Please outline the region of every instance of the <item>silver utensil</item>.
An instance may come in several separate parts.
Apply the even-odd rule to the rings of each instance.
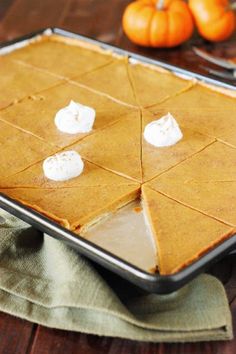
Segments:
[[[233,81],[236,81],[236,70],[226,71],[225,69],[224,71],[218,70],[213,69],[205,66],[201,66],[201,68],[202,68],[207,71],[207,72],[211,74],[219,77],[222,78]]]
[[[213,63],[226,69],[236,71],[236,63],[234,63],[228,60],[220,58],[208,53],[203,50],[196,47],[193,47],[193,52],[194,50],[195,54],[208,61],[209,62]]]

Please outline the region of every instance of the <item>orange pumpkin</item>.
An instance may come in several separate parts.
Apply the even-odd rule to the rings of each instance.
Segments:
[[[199,33],[206,39],[212,41],[221,41],[226,39],[230,37],[235,30],[236,20],[235,13],[231,8],[228,0],[189,0],[189,5],[195,20]]]
[[[138,0],[129,4],[126,9],[123,16],[123,27],[124,31],[130,40],[139,45],[154,47],[173,47],[182,43],[191,37],[193,31],[194,25],[192,16],[187,4],[182,0]]]

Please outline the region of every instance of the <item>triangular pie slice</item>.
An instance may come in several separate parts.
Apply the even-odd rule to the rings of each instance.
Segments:
[[[164,183],[155,183],[155,190],[159,191],[184,204],[207,215],[236,228],[236,212],[235,203],[236,185],[236,181],[228,182],[215,182],[199,183],[192,181],[186,182],[185,184],[178,182],[171,182],[167,179]]]
[[[142,198],[144,209],[154,237],[157,247],[157,257],[160,274],[166,275],[174,273],[196,260],[201,256],[219,243],[233,235],[234,231],[231,227],[187,207],[155,191],[144,185],[142,188]]]
[[[25,63],[38,68],[46,70],[54,74],[68,78],[88,72],[98,67],[105,65],[113,59],[110,55],[102,54],[101,52],[92,50],[78,45],[78,41],[75,41],[64,38],[64,40],[56,40],[56,37],[53,36],[47,39],[47,37],[29,44],[19,49],[14,51],[7,56],[10,58]]]
[[[235,206],[236,184],[236,149],[216,141],[203,150],[162,175],[149,182],[149,185],[154,189],[163,193],[180,202],[226,223],[230,225],[236,226],[236,210]]]
[[[174,166],[178,164],[204,148],[216,140],[193,130],[180,126],[181,130],[183,134],[183,138],[179,142],[172,146],[159,148],[152,145],[148,143],[142,134],[142,158],[143,180],[144,182],[149,180],[154,177],[164,172]],[[161,115],[155,115],[146,110],[143,110],[142,115],[142,131],[144,132],[146,125],[153,121],[161,118]],[[166,115],[169,111],[165,111],[162,115]]]
[[[141,118],[139,112],[134,112],[127,115],[115,123],[85,138],[81,141],[73,145],[71,148],[77,151],[86,159],[104,168],[119,174],[133,179],[140,182],[142,181],[141,154],[141,144],[140,140],[141,132]]]
[[[93,186],[83,186],[71,188],[49,189],[18,188],[14,189],[0,189],[1,192],[12,198],[21,202],[26,205],[43,214],[67,228],[73,230],[85,230],[87,227],[131,201],[137,198],[139,194],[139,185],[134,183],[135,184],[119,185],[104,185],[92,187]]]
[[[14,174],[41,160],[49,155],[54,154],[58,149],[32,135],[26,133],[4,122],[0,122],[0,147],[1,151],[0,158],[0,178],[13,175]]]
[[[73,230],[83,228],[103,217],[104,215],[112,212],[138,197],[140,193],[140,185],[125,178],[114,174],[85,161],[85,167],[83,173],[79,176],[73,179],[63,182],[56,182],[48,180],[43,176],[42,167],[42,162],[37,164],[18,174],[0,183],[0,192],[27,205],[49,217],[66,227]]]
[[[125,114],[130,111],[129,107],[117,103],[101,95],[98,95],[86,89],[85,89],[69,83],[56,86],[37,95],[32,96],[23,100],[23,101],[16,105],[11,106],[0,112],[0,118],[25,130],[30,132],[39,137],[60,147],[67,146],[89,134],[80,133],[76,134],[67,134],[59,131],[54,122],[54,118],[57,112],[69,104],[71,100],[92,107],[96,110],[96,117],[93,128],[92,133],[101,128],[114,122],[119,119],[120,116]]]
[[[87,86],[100,92],[110,96],[114,99],[124,103],[130,104],[137,107],[137,103],[132,85],[129,77],[128,68],[128,58],[122,59],[117,59],[110,64],[100,69],[73,79],[75,81],[79,83]]]
[[[23,66],[18,63],[12,61],[2,57],[0,57],[0,75],[1,79],[0,84],[0,90],[1,94],[0,99],[0,109],[8,106],[27,96],[49,88],[62,81],[58,79],[58,78],[36,70],[32,68]]]
[[[150,108],[155,114],[160,115],[164,112],[169,111],[175,117],[179,124],[199,132],[219,139],[235,146],[236,136],[236,99],[208,89],[200,85],[197,85],[184,93],[171,98],[164,102]]]
[[[155,180],[158,181],[161,179],[172,180],[183,184],[192,181],[196,183],[215,182],[228,182],[236,180],[236,149],[223,143],[217,141],[208,146],[204,149],[195,155],[183,162],[179,165],[167,172],[161,177]]]
[[[106,170],[84,160],[84,171],[80,176],[64,182],[56,182],[48,179],[43,175],[42,161],[23,171],[5,179],[1,179],[0,186],[0,192],[25,204],[40,212],[70,229],[76,229],[85,228],[90,224],[101,218],[106,214],[110,213],[138,197],[140,192],[140,188],[139,184]]]
[[[192,81],[182,79],[169,72],[163,70],[158,68],[150,67],[145,66],[140,64],[130,64],[129,67],[130,75],[133,85],[137,100],[140,106],[144,107],[148,107],[159,103],[165,100],[171,96],[184,92],[194,85]]]

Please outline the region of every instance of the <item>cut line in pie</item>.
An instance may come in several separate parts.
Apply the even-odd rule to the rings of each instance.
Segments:
[[[76,75],[80,75],[93,70],[99,67],[102,67],[112,61],[112,57],[104,52],[94,50],[93,46],[82,47],[78,45],[77,41],[72,41],[69,39],[60,40],[60,37],[56,36],[44,37],[41,36],[38,40],[32,41],[27,45],[11,52],[8,56],[10,59],[45,71],[60,77],[68,78],[68,79]]]
[[[207,147],[196,155],[191,157],[179,165],[170,170],[163,175],[153,179],[148,185],[152,188],[192,208],[232,226],[236,227],[236,205],[235,201],[236,187],[236,149],[219,142],[215,142]]]
[[[236,192],[236,149],[235,100],[194,83],[145,65],[131,63],[127,58],[105,53],[99,48],[85,47],[80,43],[46,38],[21,48],[0,59],[2,73],[0,109],[0,139],[1,151],[0,192],[28,206],[78,234],[107,217],[134,200],[141,200],[147,220],[157,246],[159,272],[164,275],[175,273],[194,261],[236,232],[236,212],[234,196]],[[73,136],[59,132],[54,123],[54,117],[58,110],[68,105],[71,100],[95,108],[97,114],[92,133]],[[65,182],[53,182],[44,177],[42,168],[43,160],[54,153],[67,150],[75,150],[81,154],[85,168],[80,176]],[[183,139],[173,146],[166,148],[155,148],[142,139],[146,124],[165,116],[169,111],[177,121],[183,133]]]
[[[60,82],[63,82],[58,78],[48,74],[32,69],[32,68],[23,66],[16,62],[11,61],[7,58],[0,57],[0,75],[1,79],[0,84],[0,90],[1,94],[0,101],[0,109],[2,109],[17,102],[25,97],[38,93],[44,90],[54,86]]]
[[[159,193],[144,185],[142,188],[142,199],[147,218],[152,230],[153,236],[157,245],[158,259],[157,261],[160,274],[166,275],[174,273],[196,260],[202,255],[221,242],[233,235],[234,231],[233,228],[198,212],[187,207]]]
[[[74,144],[71,148],[78,152],[86,159],[104,168],[131,179],[142,183],[141,147],[141,143],[140,139],[141,131],[141,118],[139,110],[124,116],[117,122],[107,127],[92,135],[85,138],[80,142]]]
[[[3,180],[0,184],[0,192],[9,196],[38,211],[71,230],[85,230],[88,226],[137,198],[140,193],[140,185],[125,178],[112,173],[85,161],[85,168],[82,175],[71,180],[63,182],[56,182],[47,180],[43,174],[41,162],[33,166],[9,179]],[[36,172],[39,177],[34,177]]]
[[[193,84],[193,82],[181,79],[168,72],[164,73],[160,71],[151,69],[142,65],[136,64],[129,64],[128,57],[124,59],[117,59],[108,65],[91,73],[86,74],[74,79],[77,82],[93,88],[118,100],[135,106],[144,107],[148,107],[159,103],[174,95],[189,89]]]
[[[179,124],[198,132],[221,140],[234,146],[236,146],[236,98],[230,97],[206,88],[200,85],[195,85],[184,93],[171,98],[160,104],[150,108],[151,111],[158,115],[163,115],[163,112],[171,109],[171,112],[178,122]]]
[[[25,98],[23,101],[0,112],[0,119],[21,128],[58,147],[65,147],[83,138],[88,134],[92,134],[102,128],[109,125],[114,122],[119,120],[121,116],[127,114],[130,110],[130,108],[116,103],[101,95],[98,95],[88,90],[69,83],[63,83],[32,97]],[[96,111],[96,117],[93,129],[90,133],[68,134],[60,132],[55,125],[54,118],[57,112],[62,108],[68,106],[71,100],[78,102],[84,105],[93,107]]]

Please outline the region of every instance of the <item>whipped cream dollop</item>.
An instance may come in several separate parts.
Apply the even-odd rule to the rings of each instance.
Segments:
[[[56,114],[55,119],[55,123],[58,129],[62,132],[72,134],[83,133],[87,133],[91,131],[93,126],[96,114],[95,110],[93,108],[74,102],[72,99],[69,104],[69,105],[59,110]]]
[[[43,170],[46,177],[51,180],[56,181],[65,181],[74,178],[78,176],[82,173],[84,168],[84,164],[79,154],[75,151],[71,150],[72,151],[65,151],[51,156],[44,160],[43,165]]]
[[[169,113],[168,114],[157,120],[153,121],[146,125],[144,132],[144,137],[147,142],[155,146],[156,147],[165,147],[170,146],[175,144],[180,140],[182,139],[183,135],[178,124],[173,116]]]

